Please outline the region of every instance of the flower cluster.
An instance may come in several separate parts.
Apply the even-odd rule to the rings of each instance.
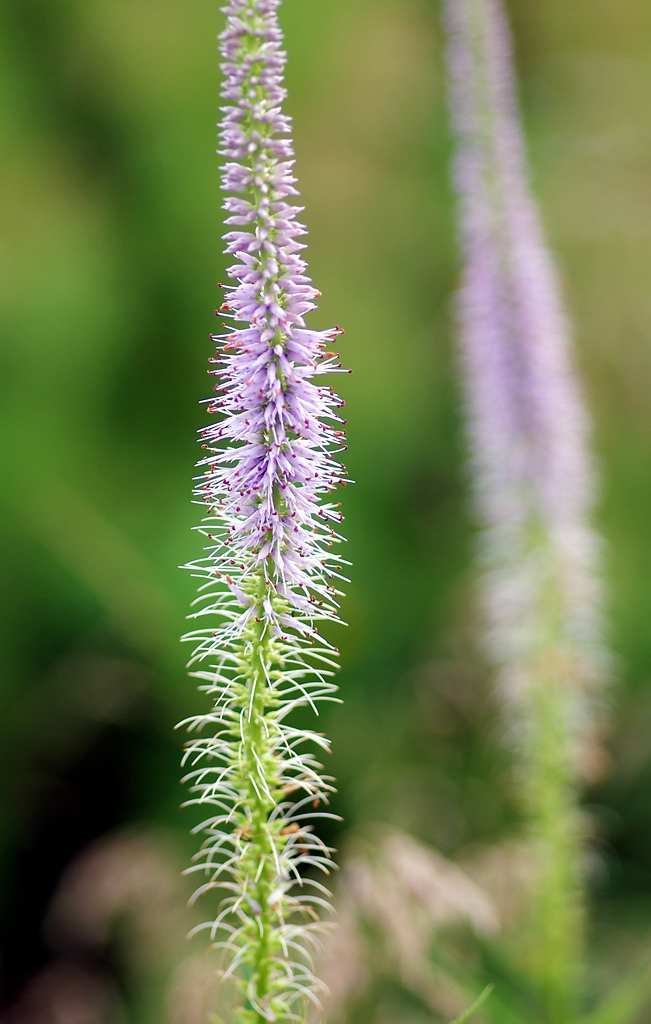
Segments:
[[[316,1000],[309,947],[321,926],[316,909],[327,905],[328,891],[310,873],[314,867],[328,871],[331,852],[314,832],[310,819],[329,812],[320,809],[332,788],[313,752],[315,747],[328,751],[328,741],[318,733],[288,723],[295,708],[335,698],[336,650],[316,633],[319,622],[336,619],[342,563],[333,550],[341,517],[338,504],[323,500],[346,476],[332,456],[344,448],[340,401],[330,387],[315,384],[315,376],[342,369],[332,348],[341,330],[313,331],[303,321],[319,294],[311,285],[301,253],[305,228],[298,222],[289,119],[282,113],[284,56],[277,18],[278,0],[233,0],[225,7],[226,27],[220,38],[224,75],[221,135],[226,219],[226,252],[234,258],[225,300],[218,313],[225,321],[211,369],[217,380],[209,408],[218,418],[201,432],[205,455],[196,494],[207,510],[200,530],[208,539],[205,556],[190,566],[203,579],[194,615],[210,624],[188,635],[195,644],[194,673],[214,700],[214,709],[188,723],[199,734],[189,745],[186,756],[196,802],[212,806],[211,816],[198,827],[207,837],[193,869],[208,875],[198,892],[217,887],[225,894],[217,918],[207,926],[216,945],[226,951],[224,972],[240,992],[234,1018],[242,1024],[303,1019],[305,1000]]]
[[[529,186],[515,95],[508,28],[499,0],[446,0],[451,111],[457,140],[456,181],[460,205],[464,268],[459,300],[461,354],[478,514],[484,529],[482,554],[490,655],[499,668],[503,696],[514,712],[514,731],[526,745],[531,692],[538,682],[564,690],[570,741],[574,748],[591,732],[595,693],[604,674],[605,658],[601,639],[599,541],[591,526],[595,474],[588,451],[588,423],[572,363],[569,334],[556,275]]]
[[[571,360],[570,339],[554,269],[528,182],[523,141],[519,126],[508,28],[500,0],[446,0],[451,111],[457,144],[456,183],[459,196],[464,267],[459,299],[460,345],[476,505],[481,527],[482,592],[488,654],[496,670],[505,723],[515,756],[516,778],[530,836],[536,879],[530,901],[531,945],[528,956],[533,982],[550,1021],[574,1018],[582,955],[581,838],[577,785],[581,777],[594,777],[602,759],[598,737],[600,693],[607,663],[601,632],[601,588],[598,538],[591,525],[595,475],[588,452],[588,423]]]

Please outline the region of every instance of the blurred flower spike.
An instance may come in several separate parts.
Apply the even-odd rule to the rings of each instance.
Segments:
[[[213,710],[186,723],[198,735],[186,749],[195,803],[210,805],[212,815],[197,828],[207,837],[192,869],[208,877],[197,893],[217,888],[224,894],[217,918],[203,926],[224,954],[223,974],[237,989],[234,1019],[240,1024],[303,1020],[307,1003],[318,1001],[319,983],[312,974],[310,947],[318,944],[319,910],[328,907],[329,891],[307,872],[330,870],[332,853],[313,830],[313,817],[333,817],[323,808],[333,787],[313,752],[329,748],[323,735],[288,724],[288,716],[299,707],[334,699],[337,650],[317,634],[318,623],[337,619],[342,563],[333,550],[341,517],[338,504],[324,500],[346,475],[333,456],[344,448],[340,401],[330,387],[317,385],[313,378],[342,368],[332,348],[341,330],[313,331],[303,321],[319,294],[311,285],[301,253],[305,232],[289,199],[296,194],[289,120],[281,111],[285,57],[277,16],[279,0],[233,0],[224,9],[227,24],[220,38],[224,74],[221,136],[227,231],[226,252],[235,259],[220,314],[226,320],[211,371],[217,379],[209,409],[219,417],[201,432],[205,454],[196,494],[207,510],[200,530],[208,539],[205,556],[189,567],[203,579],[193,615],[210,624],[192,633],[194,674],[214,701]]]
[[[488,654],[496,670],[505,725],[517,755],[517,778],[537,849],[538,891],[531,962],[551,1020],[566,1020],[574,1003],[580,944],[580,827],[575,788],[580,779],[596,775],[600,761],[597,739],[602,683],[609,665],[602,640],[598,537],[591,526],[595,474],[588,452],[588,424],[571,359],[570,340],[556,276],[527,178],[525,151],[518,117],[509,32],[500,0],[446,0],[450,103],[457,148],[455,179],[460,203],[463,276],[458,300],[462,364],[476,505],[481,527],[482,590]]]
[[[543,236],[538,211],[528,186],[524,148],[517,115],[508,29],[499,0],[448,0],[450,99],[458,145],[455,178],[460,200],[464,267],[459,299],[461,347],[477,508],[484,528],[482,558],[486,570],[484,593],[490,628],[490,652],[501,669],[502,696],[517,710],[515,732],[526,742],[530,690],[546,676],[549,685],[561,685],[568,708],[571,740],[575,741],[590,725],[596,689],[604,677],[605,659],[601,637],[601,583],[598,570],[599,541],[591,526],[594,485],[593,467],[588,451],[588,423],[571,360],[569,333],[553,264]]]

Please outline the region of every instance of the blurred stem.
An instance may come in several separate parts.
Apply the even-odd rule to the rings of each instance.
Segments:
[[[484,1004],[494,989],[494,984],[488,984],[476,1000],[459,1016],[450,1024],[465,1024]]]
[[[559,636],[562,627],[556,612],[560,605],[551,592],[546,615],[541,612],[541,622],[549,627],[541,633],[537,661],[532,667],[529,693],[530,715],[527,732],[529,747],[522,749],[523,796],[536,858],[536,876],[531,911],[531,966],[534,983],[542,998],[545,1024],[567,1024],[575,1018],[579,975],[583,958],[583,931],[580,869],[581,849],[578,803],[579,793],[574,777],[570,702],[577,681]]]

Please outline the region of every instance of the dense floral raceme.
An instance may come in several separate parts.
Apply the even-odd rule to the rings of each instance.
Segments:
[[[462,223],[463,276],[459,297],[460,346],[476,507],[481,526],[482,593],[488,655],[496,671],[504,722],[511,740],[519,796],[532,843],[530,853],[535,881],[528,904],[530,947],[526,953],[532,980],[547,1021],[575,1020],[582,959],[582,820],[578,813],[578,782],[597,775],[602,759],[599,740],[600,702],[607,661],[601,634],[601,592],[598,539],[592,526],[594,474],[588,450],[589,429],[571,357],[570,338],[554,269],[528,182],[515,96],[510,40],[501,0],[446,0],[451,111],[457,144],[456,179]]]
[[[526,160],[516,104],[509,32],[499,0],[446,0],[451,111],[457,140],[456,183],[460,199],[464,269],[459,301],[461,352],[478,514],[483,526],[484,593],[491,657],[499,667],[502,693],[511,710],[515,735],[526,744],[532,686],[544,679],[544,686],[561,686],[571,743],[586,754],[594,726],[594,708],[606,662],[601,637],[599,543],[591,525],[595,474],[588,451],[588,424],[571,357],[569,332],[552,261],[544,240],[538,211],[527,181]]]
[[[233,1016],[239,1022],[304,1020],[307,1003],[318,1001],[309,952],[321,925],[317,911],[329,898],[313,869],[329,869],[331,852],[314,832],[311,818],[323,815],[331,785],[313,751],[329,747],[322,735],[290,724],[287,718],[295,708],[334,699],[336,651],[317,634],[318,622],[336,619],[342,565],[332,548],[340,538],[335,529],[341,517],[337,504],[324,500],[346,474],[332,456],[343,449],[339,400],[330,387],[315,383],[316,376],[340,369],[337,354],[331,350],[341,330],[313,331],[303,321],[319,293],[312,287],[301,255],[305,230],[298,221],[289,119],[282,113],[284,56],[277,18],[278,0],[234,0],[225,7],[226,27],[220,38],[224,74],[221,134],[228,253],[234,259],[222,309],[224,333],[213,338],[219,349],[212,363],[216,395],[208,405],[216,420],[201,433],[205,456],[196,494],[207,510],[201,530],[208,539],[205,556],[190,567],[203,579],[194,614],[208,625],[192,633],[195,673],[214,700],[214,709],[188,723],[197,734],[186,754],[196,801],[211,807],[211,815],[199,828],[207,837],[193,869],[207,875],[202,890],[218,887],[224,895],[216,919],[206,925],[216,946],[224,951],[223,975],[232,980],[236,994]]]

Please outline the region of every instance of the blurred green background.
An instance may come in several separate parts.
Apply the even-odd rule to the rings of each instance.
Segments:
[[[185,899],[176,875],[196,847],[186,834],[197,816],[181,810],[179,720],[203,706],[186,674],[179,641],[194,582],[176,567],[199,553],[190,494],[213,319],[223,267],[215,130],[219,82],[215,37],[222,26],[218,3],[204,0],[4,0],[0,5],[0,235],[1,709],[0,920],[2,1004],[6,1020],[35,1022],[41,993],[83,975],[105,1010],[68,1021],[160,1021],[164,981],[176,952],[138,958],[123,952],[177,926],[154,923],[149,939],[97,931],[87,943],[53,911],[79,881],[79,863],[96,879],[104,856],[123,879],[128,864],[151,865],[132,891],[141,895],[158,869],[170,916]],[[347,404],[351,486],[343,495],[352,574],[339,633],[345,705],[325,715],[346,831],[378,820],[404,829],[450,856],[509,836],[517,817],[499,720],[477,647],[465,459],[453,349],[451,301],[457,277],[439,10],[434,0],[284,0],[281,14],[289,54],[288,81],[312,277],[324,295],[312,326],[344,325],[343,360],[355,372],[339,382]],[[534,183],[565,285],[602,472],[599,523],[605,537],[612,634],[619,678],[613,693],[608,766],[586,798],[595,823],[589,863],[595,918],[591,939],[605,973],[632,958],[651,930],[651,299],[651,7],[642,0],[510,0]],[[391,990],[372,1020],[421,1021],[435,1019]],[[186,1004],[171,1020],[194,1023]]]

